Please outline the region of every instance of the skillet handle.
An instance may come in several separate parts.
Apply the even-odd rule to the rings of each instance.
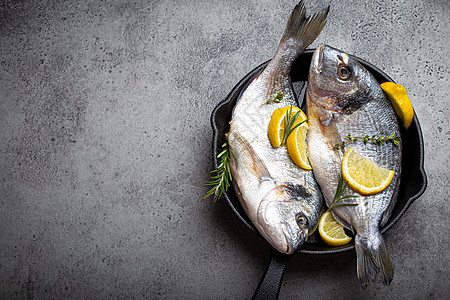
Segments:
[[[283,254],[271,247],[271,259],[268,266],[265,271],[251,300],[261,300],[278,299],[279,293],[284,272],[288,262],[293,255],[289,255]]]

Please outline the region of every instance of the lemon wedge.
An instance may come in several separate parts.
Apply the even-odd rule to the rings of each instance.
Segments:
[[[383,191],[391,182],[394,176],[394,171],[386,168],[380,167],[374,162],[357,152],[351,147],[344,154],[341,167],[341,172],[344,180],[348,182],[348,186],[362,195],[372,195]]]
[[[350,242],[352,238],[345,234],[344,227],[335,220],[331,212],[332,211],[326,211],[322,216],[319,222],[318,230],[321,237],[325,243],[331,246],[341,246],[346,244]]]
[[[306,115],[298,107],[290,106],[287,107],[279,108],[274,111],[270,120],[268,128],[268,133],[269,139],[271,143],[274,148],[279,147],[282,143],[284,132],[286,125],[285,116],[288,112],[291,107],[291,116],[294,116],[299,110],[300,112],[294,126],[299,123],[307,119]]]
[[[303,169],[308,170],[312,170],[312,167],[309,161],[308,156],[306,140],[306,137],[309,125],[305,122],[299,126],[291,133],[287,139],[286,143],[288,152],[291,158],[295,164]]]
[[[410,100],[406,90],[402,85],[391,82],[385,82],[380,85],[390,101],[396,113],[406,129],[408,129],[411,124],[413,119],[414,111]]]

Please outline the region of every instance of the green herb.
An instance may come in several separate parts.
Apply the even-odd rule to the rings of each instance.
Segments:
[[[295,125],[294,125],[296,122],[301,112],[301,110],[297,111],[293,117],[292,114],[292,107],[291,105],[288,111],[285,116],[285,126],[282,140],[281,144],[285,144],[290,134],[299,126],[308,120],[308,119],[305,120]]]
[[[328,209],[329,211],[332,207],[336,206],[351,205],[359,205],[356,203],[349,203],[347,202],[343,203],[340,201],[347,199],[359,197],[355,195],[350,195],[342,196],[343,192],[344,192],[348,185],[348,181],[344,183],[344,181],[342,176],[340,173],[339,177],[338,186],[337,186],[334,198]]]
[[[283,99],[285,95],[286,94],[284,94],[280,92],[278,92],[274,98],[268,100],[259,107],[261,107],[267,104],[274,103],[280,103]]]
[[[363,140],[364,144],[371,143],[377,145],[386,145],[387,143],[391,143],[397,146],[400,144],[400,137],[395,135],[394,133],[388,136],[380,136],[378,137],[374,135],[371,136],[367,135],[363,136],[365,137],[357,136],[353,136],[349,134],[345,137],[347,140],[340,143],[335,144],[334,148],[336,149],[340,149],[344,150],[346,144],[351,142],[355,142],[358,140]]]
[[[226,141],[222,146],[222,151],[216,157],[221,160],[221,162],[216,170],[211,171],[210,173],[214,173],[217,175],[211,176],[210,180],[202,186],[213,186],[205,195],[202,200],[203,200],[213,195],[213,202],[215,202],[222,197],[229,187],[232,180],[230,168],[229,163],[230,165],[230,154],[229,147]]]

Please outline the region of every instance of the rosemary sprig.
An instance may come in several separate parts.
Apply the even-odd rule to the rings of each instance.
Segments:
[[[267,104],[274,103],[280,103],[283,99],[285,95],[286,94],[284,94],[280,92],[278,92],[275,97],[268,100],[259,107],[261,107]]]
[[[221,160],[221,162],[216,170],[211,171],[210,173],[214,173],[217,175],[211,176],[210,180],[202,186],[213,186],[206,194],[202,199],[203,200],[213,195],[213,202],[215,202],[222,197],[229,187],[232,180],[231,172],[229,167],[230,161],[230,154],[229,147],[226,141],[222,146],[222,151],[216,157]]]
[[[342,176],[340,173],[339,177],[338,186],[337,186],[334,198],[327,211],[331,209],[331,208],[335,206],[352,205],[359,205],[356,203],[349,203],[347,202],[343,203],[340,201],[347,199],[359,197],[355,195],[350,195],[342,196],[343,192],[344,192],[348,185],[348,181],[344,183],[344,181]]]
[[[376,135],[368,136],[370,135],[365,135],[364,137],[358,136],[353,136],[349,133],[345,138],[348,140],[341,142],[343,143],[336,143],[334,147],[334,149],[340,149],[344,150],[345,145],[350,142],[355,142],[358,140],[363,140],[364,144],[371,143],[377,145],[386,145],[387,143],[391,143],[397,146],[400,144],[400,137],[395,135],[395,133],[392,134],[388,136],[381,136],[377,137]]]
[[[305,120],[297,124],[295,124],[299,116],[301,111],[300,110],[292,116],[292,107],[291,105],[288,111],[285,116],[285,126],[282,140],[281,144],[285,144],[289,136],[295,129],[308,120],[308,119]]]

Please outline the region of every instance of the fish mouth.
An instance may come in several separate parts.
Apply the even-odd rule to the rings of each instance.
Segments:
[[[328,55],[329,50],[333,48],[325,44],[323,44],[316,48],[313,54],[311,61],[309,77],[308,81],[310,82],[309,87],[310,91],[318,97],[323,98],[332,98],[337,96],[335,92],[330,91],[322,89],[318,86],[311,83],[316,81],[316,78],[319,82],[321,76],[324,71],[325,67],[325,56]],[[320,107],[328,110],[328,108],[322,106],[324,105],[319,105]]]
[[[293,240],[292,242],[289,236],[289,233],[284,230],[280,229],[272,228],[268,228],[263,225],[260,229],[260,232],[272,246],[276,249],[281,253],[288,254],[288,255],[292,254],[299,248]]]
[[[324,49],[327,46],[323,44],[322,44],[314,51],[313,56],[311,62],[311,70],[315,72],[320,74],[321,73],[323,69],[323,65]]]
[[[303,246],[303,245],[306,241],[308,237],[308,235],[306,231],[301,231],[301,234],[297,239],[293,240],[290,239],[288,234],[287,233],[283,231],[285,240],[285,253],[289,255],[294,253]],[[281,249],[278,250],[281,252]]]
[[[257,227],[259,231],[273,247],[281,253],[287,254],[289,255],[295,252],[303,245],[307,238],[307,233],[303,230],[296,232],[294,222],[288,218],[284,221],[280,223],[279,218],[281,212],[289,208],[282,207],[286,205],[286,201],[262,201],[259,206],[258,221],[259,226]]]
[[[284,250],[286,254],[291,254],[293,253],[295,249],[294,248],[293,243],[291,243],[286,233],[284,232],[283,232],[284,234],[286,249]]]

